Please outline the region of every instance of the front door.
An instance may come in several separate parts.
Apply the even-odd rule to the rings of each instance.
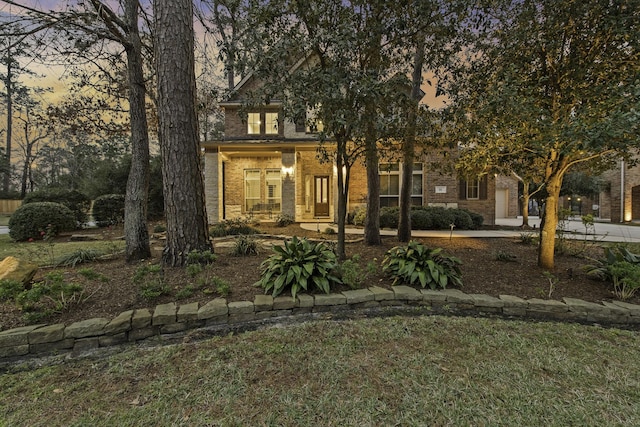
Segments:
[[[329,216],[329,176],[316,176],[314,180],[314,216],[318,217],[323,216]]]

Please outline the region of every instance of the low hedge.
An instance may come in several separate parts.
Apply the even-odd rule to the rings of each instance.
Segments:
[[[76,220],[80,224],[87,222],[87,214],[90,208],[91,202],[90,198],[84,194],[76,190],[50,189],[48,190],[41,190],[26,194],[23,200],[23,205],[28,204],[42,202],[51,202],[63,204],[73,212]]]
[[[97,226],[102,227],[123,223],[124,222],[125,200],[125,196],[121,194],[108,194],[96,198],[93,205],[92,214]]]
[[[471,229],[477,229],[481,227],[483,223],[483,219],[482,215],[463,209],[426,206],[413,206],[411,210],[411,228],[417,230],[431,230],[450,229],[452,223],[456,229],[466,230]],[[382,207],[380,210],[380,228],[397,228],[399,223],[399,207]],[[353,225],[363,225],[366,211],[366,206],[359,207],[350,215],[353,220]]]
[[[25,241],[31,239],[42,239],[48,236],[54,236],[61,232],[75,229],[77,226],[76,218],[73,212],[63,204],[51,202],[34,202],[23,205],[14,212],[10,218],[9,223],[9,234],[12,239],[18,241]]]

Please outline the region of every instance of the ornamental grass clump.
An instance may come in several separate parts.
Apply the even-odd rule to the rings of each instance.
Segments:
[[[329,293],[331,285],[342,283],[336,272],[338,266],[335,253],[328,247],[322,243],[311,243],[306,238],[300,239],[294,236],[291,240],[285,241],[284,246],[273,246],[273,254],[261,264],[262,271],[260,280],[253,285],[262,287],[266,293],[271,292],[274,298],[289,288],[294,299],[300,290],[308,291],[310,287],[318,289],[325,293]]]
[[[394,279],[393,286],[399,281],[411,285],[418,283],[424,288],[428,285],[432,289],[440,288],[445,289],[448,285],[462,286],[461,272],[459,266],[461,262],[458,258],[442,254],[442,248],[431,249],[418,242],[412,241],[405,246],[397,246],[387,251],[382,267],[383,271]]]

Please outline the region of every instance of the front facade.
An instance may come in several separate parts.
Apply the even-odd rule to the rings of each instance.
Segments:
[[[603,173],[602,176],[606,184],[604,190],[600,193],[598,203],[598,213],[600,218],[609,219],[613,222],[618,223],[636,221],[640,221],[640,167],[636,165],[632,166],[626,161],[621,160],[617,162],[617,167]]]
[[[320,161],[317,156],[318,140],[317,132],[322,130],[322,123],[307,119],[306,126],[284,120],[279,102],[273,101],[265,106],[248,110],[242,106],[242,91],[256,83],[247,77],[237,88],[238,99],[221,104],[225,111],[225,136],[223,140],[204,143],[205,185],[208,218],[210,223],[237,218],[248,217],[260,220],[273,220],[280,214],[289,215],[298,222],[334,222],[337,211],[337,170],[333,164]],[[511,179],[488,176],[468,182],[430,169],[434,158],[417,158],[413,166],[412,203],[416,205],[462,208],[482,214],[486,224],[493,224],[496,217],[516,216],[517,212],[517,187]],[[398,206],[402,175],[401,166],[397,161],[385,160],[383,152],[379,170],[381,181],[381,206]],[[349,190],[348,212],[365,203],[367,191],[366,172],[360,161],[352,167]],[[325,142],[326,150],[332,150],[331,142]]]

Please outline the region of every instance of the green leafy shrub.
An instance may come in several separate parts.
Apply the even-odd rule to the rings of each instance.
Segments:
[[[481,214],[467,210],[468,209],[458,209],[467,213],[470,217],[472,221],[473,227],[473,229],[480,229],[482,226],[484,222],[484,218]]]
[[[175,297],[178,300],[189,298],[195,293],[195,289],[193,285],[186,285],[181,289],[176,292]]]
[[[213,263],[217,258],[213,252],[209,250],[199,251],[201,250],[192,250],[187,256],[187,265],[196,264],[208,265]]]
[[[33,284],[30,289],[25,289],[13,298],[23,312],[24,319],[28,322],[38,321],[54,313],[59,313],[68,310],[72,305],[82,303],[90,297],[85,295],[83,286],[77,283],[66,283],[63,272],[53,271],[44,276],[43,280]]]
[[[464,230],[469,229],[477,229],[481,227],[483,223],[483,219],[482,215],[463,209],[458,209],[430,206],[413,206],[411,210],[411,223],[412,229],[419,230],[425,230],[434,229],[438,230],[449,229],[452,223],[458,229]],[[380,209],[380,228],[397,228],[399,220],[399,207],[384,207]],[[354,215],[354,224],[359,221],[355,219],[358,213],[357,210]],[[364,222],[364,215],[362,218],[362,225]]]
[[[412,229],[419,230],[428,230],[433,228],[433,224],[432,215],[429,211],[422,209],[415,209],[417,210],[412,210],[411,215],[411,225]]]
[[[432,220],[432,229],[450,229],[451,224],[455,224],[456,216],[454,213],[455,209],[451,209],[442,207],[428,207],[427,211],[430,213]]]
[[[457,229],[468,230],[476,228],[472,219],[468,212],[464,210],[458,209],[450,209],[450,212],[453,218],[453,223]]]
[[[614,263],[607,265],[608,274],[611,276],[614,288],[614,294],[621,299],[628,299],[632,297],[640,286],[640,265],[631,263],[624,261],[618,261]]]
[[[392,228],[397,229],[399,222],[399,209],[396,207],[382,207],[380,210],[380,228]]]
[[[170,293],[170,288],[164,281],[162,267],[158,264],[146,264],[137,268],[132,278],[132,281],[139,286],[139,293],[140,297],[147,300],[151,300]]]
[[[424,289],[427,285],[432,289],[445,288],[450,284],[462,287],[461,272],[459,266],[461,262],[458,258],[443,254],[441,248],[431,249],[418,242],[411,241],[405,246],[397,246],[388,250],[382,263],[383,271],[394,279],[393,285],[399,281],[412,285],[419,283]]]
[[[112,225],[120,224],[124,222],[125,196],[120,194],[107,194],[96,198],[93,204],[92,213],[94,220],[99,227],[104,227]]]
[[[186,271],[187,273],[190,277],[194,277],[201,273],[204,269],[203,264],[199,264],[195,263],[197,264],[190,264],[186,266]]]
[[[337,233],[335,229],[331,227],[326,227],[324,231],[323,230],[323,234],[332,235],[336,234]]]
[[[232,251],[232,255],[237,256],[241,256],[258,255],[259,251],[258,243],[255,238],[245,235],[241,235],[236,238]]]
[[[354,255],[351,259],[347,259],[340,264],[338,270],[342,283],[348,286],[352,289],[360,288],[363,283],[364,283],[371,272],[370,270],[364,271],[360,263],[360,255]]]
[[[230,235],[243,235],[258,234],[261,232],[253,227],[251,220],[239,218],[237,219],[231,219],[220,222],[210,227],[209,232],[210,236],[215,237],[222,237]]]
[[[261,264],[261,279],[255,285],[264,289],[267,294],[270,290],[275,298],[288,288],[293,298],[301,290],[309,290],[310,285],[326,293],[330,292],[331,285],[342,282],[336,274],[337,265],[335,253],[322,243],[313,244],[306,239],[299,239],[295,236],[289,241],[285,241],[284,246],[273,246],[274,254]]]
[[[620,299],[627,299],[632,297],[640,286],[640,255],[633,253],[623,246],[615,246],[611,248],[604,248],[605,259],[597,260],[596,264],[584,266],[588,275],[613,284],[614,292]]]
[[[76,190],[48,189],[50,190],[41,190],[26,194],[23,200],[23,205],[26,204],[42,202],[51,202],[63,204],[72,211],[78,224],[84,224],[87,220],[87,214],[91,205],[91,200],[84,194]]]
[[[361,205],[354,209],[350,215],[349,215],[351,220],[350,223],[357,226],[363,226],[365,221],[366,215],[366,205]]]
[[[295,221],[293,217],[291,215],[287,214],[281,214],[283,213],[276,215],[275,222],[276,226],[281,227],[285,227],[294,223]]]
[[[4,279],[0,281],[0,301],[6,301],[10,300],[15,299],[17,295],[21,292],[25,290],[24,284],[19,281],[13,280],[8,280]]]
[[[75,217],[72,211],[62,204],[50,202],[34,202],[22,206],[13,213],[9,221],[10,236],[13,240],[20,241],[25,241],[31,239],[40,239],[57,235],[59,232],[71,230],[75,229],[77,225]]]
[[[229,283],[223,279],[218,277],[213,277],[211,281],[211,283],[214,287],[217,293],[222,296],[225,297],[229,295],[231,287]]]

